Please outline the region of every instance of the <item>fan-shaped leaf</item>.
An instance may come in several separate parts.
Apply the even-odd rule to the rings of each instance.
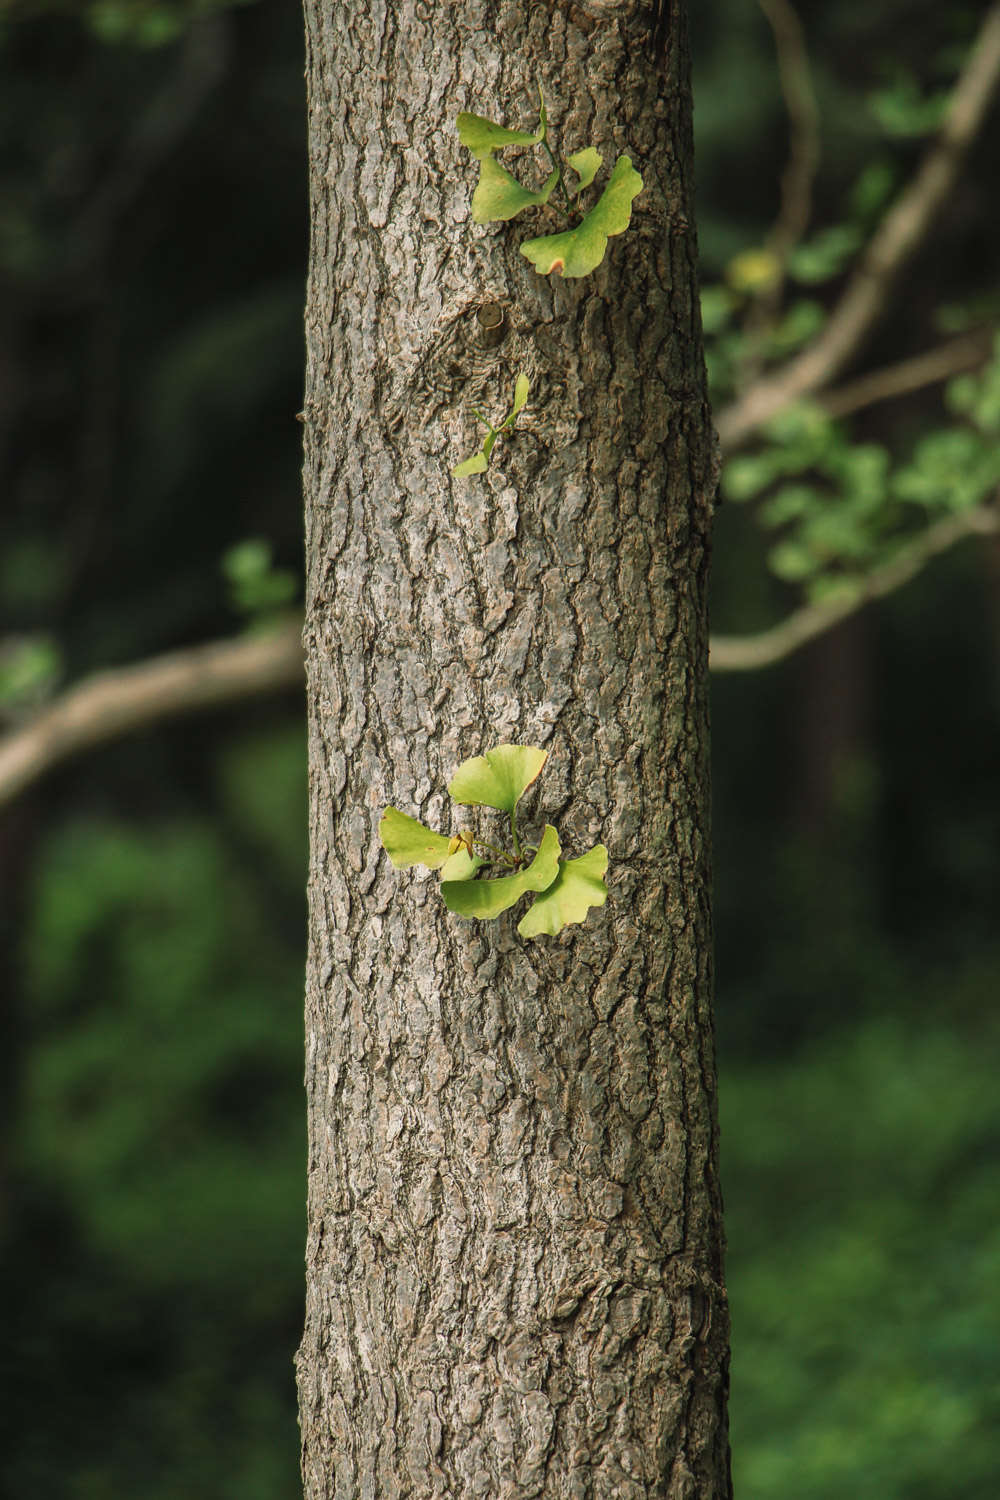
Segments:
[[[547,824],[538,850],[530,865],[515,874],[494,879],[466,879],[442,882],[441,892],[448,909],[466,918],[492,919],[511,906],[526,893],[544,891],[558,876],[560,844],[555,829]]]
[[[440,871],[441,880],[451,882],[471,879],[486,861],[481,856],[469,854],[468,850],[464,845],[446,860]]]
[[[539,774],[547,758],[547,752],[537,747],[514,745],[499,745],[482,756],[470,759],[460,765],[447,789],[454,802],[466,805],[481,805],[512,813],[521,795]]]
[[[480,159],[480,177],[472,199],[471,214],[473,221],[478,224],[510,220],[525,208],[546,203],[559,179],[559,168],[554,168],[539,191],[529,191],[504,167],[491,156],[487,155]]]
[[[463,112],[457,116],[456,123],[460,141],[481,161],[491,153],[508,145],[536,145],[543,139],[545,127],[542,119],[537,132],[529,132],[512,130],[473,113]]]
[[[568,157],[568,163],[580,179],[573,196],[576,196],[592,183],[603,161],[601,154],[594,147],[588,147]]]
[[[417,820],[389,806],[385,811],[379,824],[380,839],[395,868],[400,869],[421,863],[431,869],[441,868],[458,847],[457,840],[435,833]]]
[[[454,477],[465,477],[485,471],[488,466],[488,458],[485,450],[481,450],[453,468],[452,473]]]
[[[632,202],[643,186],[642,177],[633,168],[629,156],[620,156],[600,198],[575,229],[526,241],[519,248],[543,276],[557,271],[567,278],[585,276],[600,264],[606,252],[608,237],[624,232],[630,222]]]
[[[524,938],[557,933],[566,925],[583,922],[589,908],[605,904],[607,889],[603,878],[607,870],[608,858],[606,847],[599,844],[576,860],[560,861],[557,878],[536,900],[518,924],[518,932]]]

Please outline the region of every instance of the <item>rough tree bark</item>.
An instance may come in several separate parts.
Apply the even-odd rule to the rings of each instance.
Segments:
[[[722,1500],[730,1494],[725,1416],[727,1342],[711,1018],[705,588],[715,462],[697,315],[686,28],[681,1],[673,0],[659,47],[651,10],[632,1],[404,0],[306,0],[313,226],[307,324],[306,463],[312,864],[307,1006],[310,1189],[307,1322],[298,1362],[307,1500],[372,1496],[565,1496]],[[385,804],[446,827],[446,785],[458,762],[499,742],[539,743],[551,751],[527,821],[554,821],[570,855],[601,839],[610,849],[609,905],[557,937],[522,943],[510,915],[482,925],[448,915],[431,880],[392,871],[376,835]],[[604,266],[584,281],[538,278],[517,245],[550,221],[475,229],[467,211],[477,171],[454,131],[462,108],[530,127],[538,78],[565,150],[596,143],[607,163],[626,150],[646,181],[627,234],[612,240]],[[532,379],[531,404],[481,477],[455,482],[449,469],[478,445],[469,405],[506,412],[518,370]],[[476,313],[487,302],[505,308],[506,337],[487,348]]]

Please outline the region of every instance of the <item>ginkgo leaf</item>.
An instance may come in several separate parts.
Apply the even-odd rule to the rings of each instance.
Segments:
[[[545,134],[545,123],[543,117],[536,132],[529,132],[512,130],[473,113],[463,112],[457,116],[456,125],[461,142],[480,160],[497,150],[509,145],[534,145],[540,143]]]
[[[477,855],[470,855],[467,848],[463,846],[459,849],[446,860],[440,871],[441,880],[451,882],[471,879],[487,861],[482,857]]]
[[[488,457],[485,451],[481,450],[453,468],[452,473],[454,477],[465,477],[485,471],[488,466]]]
[[[399,870],[419,863],[433,869],[439,869],[457,849],[457,842],[448,836],[435,833],[417,820],[392,807],[387,807],[379,824],[379,837],[394,866]]]
[[[640,174],[633,169],[630,158],[623,155],[618,160],[601,196],[575,229],[526,241],[519,248],[543,276],[557,271],[567,278],[583,276],[595,269],[603,259],[609,237],[623,233],[629,225],[633,200],[642,189],[643,183]]]
[[[603,161],[601,154],[594,147],[588,147],[568,157],[568,163],[580,179],[578,185],[574,191],[575,197],[592,183]]]
[[[488,806],[512,814],[521,795],[539,774],[547,758],[547,752],[535,746],[500,745],[480,756],[470,759],[460,765],[448,787],[449,794],[458,804]]]
[[[557,933],[566,925],[583,922],[589,908],[605,904],[607,889],[603,878],[607,870],[608,858],[606,847],[599,844],[575,860],[559,861],[558,877],[536,899],[518,925],[518,933],[525,938]]]
[[[526,374],[520,373],[516,378],[514,398],[514,404],[511,411],[503,423],[503,428],[511,424],[526,404],[530,388],[530,383]]]
[[[441,893],[447,907],[457,914],[467,918],[492,919],[514,904],[526,893],[544,891],[558,876],[560,846],[556,830],[547,824],[539,848],[530,864],[514,874],[493,879],[467,879],[442,882]]]
[[[499,435],[513,424],[517,416],[526,403],[531,384],[522,372],[517,377],[515,385],[514,404],[511,411],[501,423],[499,428],[494,428],[475,408],[472,413],[487,424],[488,432],[479,451],[452,469],[453,477],[465,477],[487,470],[493,448]]]
[[[472,199],[471,214],[473,221],[478,224],[507,221],[526,208],[546,203],[559,179],[559,168],[554,168],[539,191],[532,191],[526,188],[503,166],[490,155],[480,157],[480,177]]]

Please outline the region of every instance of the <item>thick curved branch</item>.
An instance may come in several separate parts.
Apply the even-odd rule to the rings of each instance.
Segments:
[[[70,689],[29,722],[0,740],[0,806],[11,800],[54,767],[81,752],[122,735],[195,710],[227,704],[303,682],[303,657],[300,620],[294,620],[272,633],[212,643],[158,657],[128,668],[103,672]]]
[[[757,428],[795,400],[819,391],[843,369],[860,347],[886,303],[893,282],[923,240],[952,187],[965,154],[983,122],[1000,79],[1000,2],[990,8],[977,40],[955,88],[942,129],[916,175],[884,217],[818,339],[777,374],[759,381],[738,401],[720,413],[716,422],[724,451],[731,452]]]
[[[752,636],[712,636],[710,643],[710,669],[715,672],[748,671],[760,669],[778,662],[877,598],[884,597],[910,581],[931,559],[971,534],[987,535],[1000,533],[1000,512],[991,507],[981,506],[965,513],[941,520],[912,542],[903,547],[893,560],[871,574],[858,594],[845,599],[807,605],[797,610],[776,626]]]
[[[953,339],[921,354],[868,374],[824,394],[817,399],[824,411],[834,418],[839,418],[889,399],[948,380],[957,374],[979,368],[989,358],[993,339],[987,329]]]

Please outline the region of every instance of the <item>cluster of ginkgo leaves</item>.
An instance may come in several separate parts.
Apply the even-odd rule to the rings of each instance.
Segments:
[[[448,787],[449,795],[458,805],[488,807],[509,814],[512,847],[508,850],[481,839],[468,827],[456,835],[439,834],[394,807],[387,808],[379,824],[379,839],[397,870],[418,864],[440,872],[442,897],[449,910],[464,918],[494,919],[532,892],[534,901],[517,926],[523,939],[558,933],[565,926],[584,921],[589,908],[603,905],[608,894],[604,879],[608,862],[607,848],[599,843],[577,859],[563,860],[558,833],[546,824],[538,845],[522,842],[517,831],[516,804],[542,770],[548,753],[535,746],[501,745],[460,765]]]
[[[579,208],[581,195],[590,188],[604,160],[592,145],[567,157],[565,167],[557,159],[549,141],[544,97],[539,89],[539,123],[535,132],[512,130],[473,113],[459,113],[456,123],[460,140],[480,162],[480,178],[472,200],[472,219],[478,224],[511,220],[525,209],[546,205],[559,185],[567,218]],[[575,227],[522,242],[520,250],[543,276],[556,272],[567,278],[586,276],[602,262],[609,237],[625,232],[630,222],[632,202],[643,187],[642,178],[625,154],[618,159],[600,196]],[[509,146],[542,146],[553,168],[539,189],[529,190],[495,159],[495,152]],[[566,167],[571,169],[576,184],[568,183]]]
[[[480,176],[472,201],[472,219],[477,224],[509,221],[526,209],[547,205],[558,185],[567,218],[580,209],[582,196],[592,186],[604,159],[592,145],[570,155],[562,165],[550,145],[544,96],[539,88],[539,121],[535,131],[513,130],[481,116],[463,111],[455,120],[460,140],[479,162]],[[609,237],[623,233],[630,225],[632,202],[644,185],[627,155],[619,156],[602,193],[573,228],[524,241],[519,248],[540,274],[560,273],[564,278],[579,278],[592,272],[603,261]],[[488,428],[481,449],[452,469],[455,477],[463,478],[486,470],[496,439],[513,424],[527,400],[529,385],[526,375],[518,374],[513,408],[497,428],[481,412],[474,410],[474,416]],[[543,148],[552,168],[540,189],[528,189],[496,159],[495,153],[510,146]],[[576,182],[568,180],[567,169]]]

